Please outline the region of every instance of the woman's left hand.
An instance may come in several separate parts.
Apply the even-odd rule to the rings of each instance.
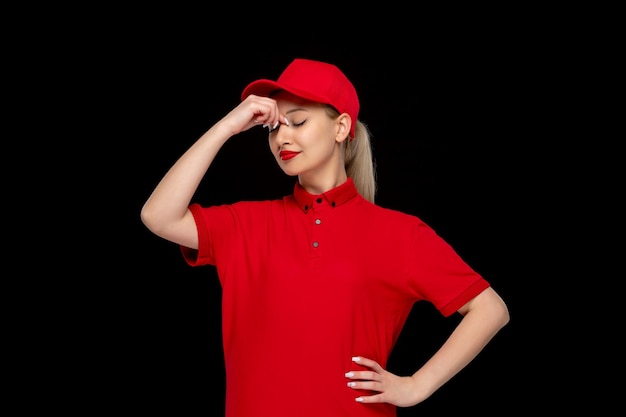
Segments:
[[[363,357],[358,356],[351,359],[356,363],[369,368],[369,370],[353,371],[348,372],[344,375],[350,379],[347,386],[353,389],[373,391],[377,393],[370,395],[362,395],[356,398],[356,401],[363,403],[389,403],[401,407],[408,407],[416,404],[424,399],[417,398],[418,394],[417,384],[413,377],[409,376],[405,377],[401,377],[385,370],[376,361]]]

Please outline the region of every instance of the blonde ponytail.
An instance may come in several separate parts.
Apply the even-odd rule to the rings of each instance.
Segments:
[[[352,141],[348,140],[344,140],[344,158],[347,175],[352,178],[355,185],[358,191],[364,198],[373,203],[375,202],[376,186],[375,164],[372,151],[369,128],[362,122],[357,120],[355,128],[355,136]]]

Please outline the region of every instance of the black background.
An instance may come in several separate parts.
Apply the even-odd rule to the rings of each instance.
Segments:
[[[51,408],[82,412],[220,416],[223,412],[224,374],[221,343],[219,283],[212,267],[191,268],[184,263],[178,247],[151,234],[139,221],[141,206],[166,170],[201,134],[239,102],[240,93],[248,83],[259,78],[275,78],[296,56],[333,62],[353,81],[361,101],[360,119],[370,127],[377,170],[377,204],[419,216],[448,241],[468,263],[487,278],[508,304],[512,320],[472,363],[424,403],[397,412],[399,416],[432,416],[472,410],[488,416],[533,409],[556,394],[547,388],[559,377],[557,364],[537,375],[535,359],[559,353],[549,340],[557,337],[550,323],[560,318],[553,313],[537,320],[546,301],[538,283],[558,268],[548,262],[559,226],[544,227],[559,214],[549,202],[560,179],[544,175],[554,152],[546,148],[546,121],[552,120],[553,87],[561,71],[554,65],[557,41],[536,38],[523,21],[471,21],[459,26],[449,23],[425,29],[408,19],[391,32],[381,30],[380,22],[363,23],[359,31],[338,21],[333,27],[298,24],[294,19],[255,15],[259,22],[234,22],[226,31],[212,26],[220,15],[207,15],[207,20],[164,18],[168,10],[160,10],[159,20],[140,13],[117,17],[105,24],[85,19],[53,37],[41,36],[31,52],[50,64],[31,81],[44,93],[38,105],[62,113],[51,119],[49,128],[68,141],[54,141],[55,173],[62,174],[64,189],[39,194],[69,218],[53,222],[54,233],[70,244],[49,242],[55,268],[70,277],[37,288],[44,297],[55,288],[54,309],[38,317],[38,326],[48,334],[49,354],[36,360],[47,372],[48,389],[60,388],[61,394],[50,396]],[[193,200],[209,205],[245,199],[275,198],[292,191],[294,180],[281,172],[267,149],[266,132],[259,127],[230,140],[221,151]],[[417,305],[390,359],[388,369],[404,376],[415,371],[447,337],[459,318],[444,319],[428,305]],[[71,383],[60,384],[55,375],[70,377]],[[311,364],[302,363],[303,379]],[[532,378],[532,387],[519,384]]]
[[[275,78],[295,56],[334,62],[351,78],[361,97],[362,107],[360,117],[372,129],[379,188],[377,204],[418,215],[447,239],[472,266],[485,275],[510,306],[512,321],[476,361],[425,403],[399,412],[399,416],[445,414],[462,408],[495,411],[521,401],[515,386],[520,370],[519,350],[524,348],[514,340],[520,321],[516,290],[526,279],[527,256],[520,244],[520,236],[530,230],[524,213],[530,202],[518,148],[526,140],[524,117],[516,109],[516,102],[524,93],[524,81],[519,79],[519,67],[512,57],[492,45],[467,49],[459,47],[423,56],[418,49],[361,54],[328,45],[303,44],[285,48],[282,43],[265,51],[244,51],[245,56],[232,58],[207,44],[206,63],[198,62],[198,53],[188,56],[173,48],[148,57],[156,68],[163,59],[178,66],[171,72],[157,68],[154,85],[142,85],[150,74],[138,74],[135,82],[144,88],[136,91],[144,119],[129,114],[129,123],[138,127],[135,138],[141,151],[134,156],[137,169],[128,180],[137,184],[130,213],[133,242],[128,243],[140,269],[128,283],[133,299],[128,299],[132,308],[123,328],[129,362],[125,380],[143,388],[128,394],[129,401],[150,409],[218,410],[223,400],[223,370],[219,321],[219,289],[213,268],[190,269],[182,260],[178,248],[151,235],[138,221],[139,208],[166,169],[208,127],[238,102],[241,90],[256,78]],[[219,155],[194,199],[205,204],[275,197],[291,192],[294,180],[280,172],[267,149],[266,133],[260,128],[229,141]],[[405,375],[413,372],[449,334],[456,319],[443,319],[428,306],[419,305],[409,321],[389,363],[389,369]],[[301,364],[302,378],[307,378],[309,366]],[[498,403],[485,402],[486,398],[499,398]]]

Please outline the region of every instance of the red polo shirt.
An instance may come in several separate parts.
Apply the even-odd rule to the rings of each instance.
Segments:
[[[427,300],[447,317],[490,285],[468,266],[449,245],[417,217],[378,206],[360,197],[350,177],[345,183],[321,195],[311,195],[297,183],[293,194],[278,200],[245,202],[203,208],[196,204],[190,206],[198,227],[199,249],[180,248],[189,265],[215,265],[222,286],[223,336],[226,372],[226,417],[353,417],[396,416],[395,407],[388,404],[362,404],[354,401],[362,392],[347,387],[346,371],[358,369],[350,359],[357,355],[369,357],[384,367],[415,301]]]

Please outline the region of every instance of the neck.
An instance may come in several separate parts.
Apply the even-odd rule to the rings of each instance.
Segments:
[[[299,184],[308,192],[314,195],[318,195],[328,191],[344,183],[347,179],[347,175],[345,169],[344,169],[334,175],[322,177],[300,174],[298,177]]]

